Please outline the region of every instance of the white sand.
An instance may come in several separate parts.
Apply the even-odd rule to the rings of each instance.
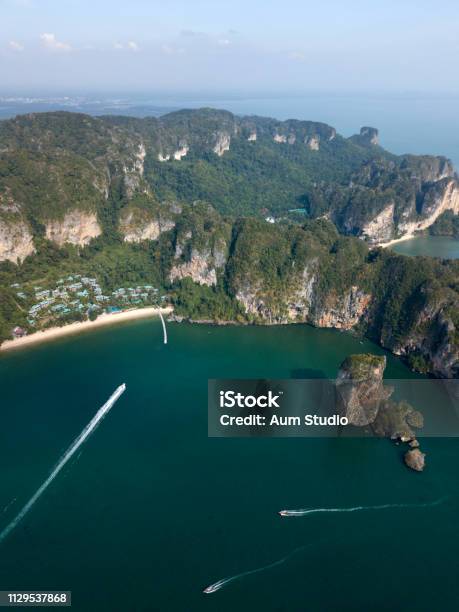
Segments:
[[[159,316],[159,313],[167,314],[173,311],[171,307],[162,308],[152,307],[145,307],[147,308],[129,310],[111,314],[102,314],[96,320],[92,321],[75,322],[61,327],[55,327],[33,333],[24,337],[5,341],[0,345],[0,351],[3,351],[22,347],[40,342],[99,327],[129,320]]]

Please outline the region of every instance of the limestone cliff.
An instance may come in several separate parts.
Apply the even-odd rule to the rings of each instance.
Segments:
[[[19,260],[21,262],[29,255],[35,252],[33,241],[33,237],[30,228],[26,222],[22,220],[18,215],[16,219],[14,215],[9,217],[8,220],[0,218],[0,261],[9,260],[15,263]]]
[[[217,282],[216,266],[212,266],[210,251],[200,251],[193,249],[189,260],[182,263],[173,265],[170,272],[170,278],[171,282],[189,277],[195,282],[201,285],[215,286]]]
[[[95,213],[88,212],[80,210],[73,210],[65,214],[64,218],[51,220],[46,223],[46,238],[57,243],[60,246],[66,243],[82,246],[86,245],[94,238],[100,235],[102,231]]]
[[[408,237],[433,225],[437,218],[446,211],[450,210],[455,214],[459,214],[459,185],[456,179],[450,178],[442,178],[425,190],[423,199],[421,205],[418,205],[419,211],[415,216],[414,212],[410,215],[405,212],[395,229],[395,237]]]
[[[217,135],[216,143],[213,148],[213,150],[217,155],[221,157],[224,153],[230,149],[231,137],[229,133],[222,132]]]
[[[143,208],[138,205],[134,201],[122,210],[119,221],[119,230],[122,235],[125,242],[141,242],[147,240],[155,240],[164,232],[171,230],[175,226],[177,214],[182,210],[173,203],[166,203],[158,204],[149,196],[143,200],[145,207]]]
[[[440,292],[427,288],[421,288],[419,298],[423,303],[417,314],[409,331],[401,337],[394,338],[388,333],[382,333],[381,343],[396,354],[409,358],[416,367],[422,371],[429,371],[441,378],[459,378],[459,347],[457,341],[456,313],[459,308],[459,304],[454,292],[450,290]]]
[[[459,183],[450,162],[444,158],[406,156],[399,162],[383,160],[373,160],[361,166],[352,176],[347,186],[319,183],[313,187],[308,195],[308,208],[313,217],[322,217],[325,213],[343,233],[359,236],[371,244],[384,246],[394,240],[404,239],[430,227],[446,211],[451,211],[455,214],[459,214]]]
[[[352,286],[343,296],[339,296],[335,293],[331,292],[327,295],[325,300],[315,306],[312,322],[319,327],[324,327],[349,330],[356,326],[364,317],[368,311],[369,306],[372,298],[371,294],[366,293],[357,286]]]

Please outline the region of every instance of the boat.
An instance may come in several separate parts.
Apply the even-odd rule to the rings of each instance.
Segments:
[[[221,581],[207,587],[203,590],[203,593],[209,594],[214,592],[220,589],[222,585],[222,581]]]
[[[296,516],[301,516],[306,512],[303,510],[282,510],[278,512],[279,515],[283,517]]]

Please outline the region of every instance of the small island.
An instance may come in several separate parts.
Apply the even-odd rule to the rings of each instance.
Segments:
[[[374,435],[386,438],[409,445],[411,450],[407,451],[404,458],[407,466],[416,471],[423,471],[425,464],[425,454],[420,451],[415,431],[423,428],[424,421],[422,414],[405,401],[395,401],[391,399],[394,388],[384,385],[383,378],[387,357],[370,354],[357,354],[348,356],[341,364],[335,384],[338,413],[347,418],[350,425],[358,427],[370,427]]]

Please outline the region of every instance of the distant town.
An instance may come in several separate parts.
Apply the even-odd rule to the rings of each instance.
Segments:
[[[15,283],[10,286],[16,290],[16,296],[21,310],[27,313],[27,326],[16,326],[11,330],[14,338],[22,337],[33,331],[74,321],[81,321],[87,319],[95,320],[102,313],[112,314],[133,308],[141,308],[142,306],[161,305],[167,301],[167,295],[160,295],[160,289],[148,284],[131,287],[119,287],[110,292],[104,292],[96,278],[74,274],[58,280],[52,285],[42,286],[31,283]]]

